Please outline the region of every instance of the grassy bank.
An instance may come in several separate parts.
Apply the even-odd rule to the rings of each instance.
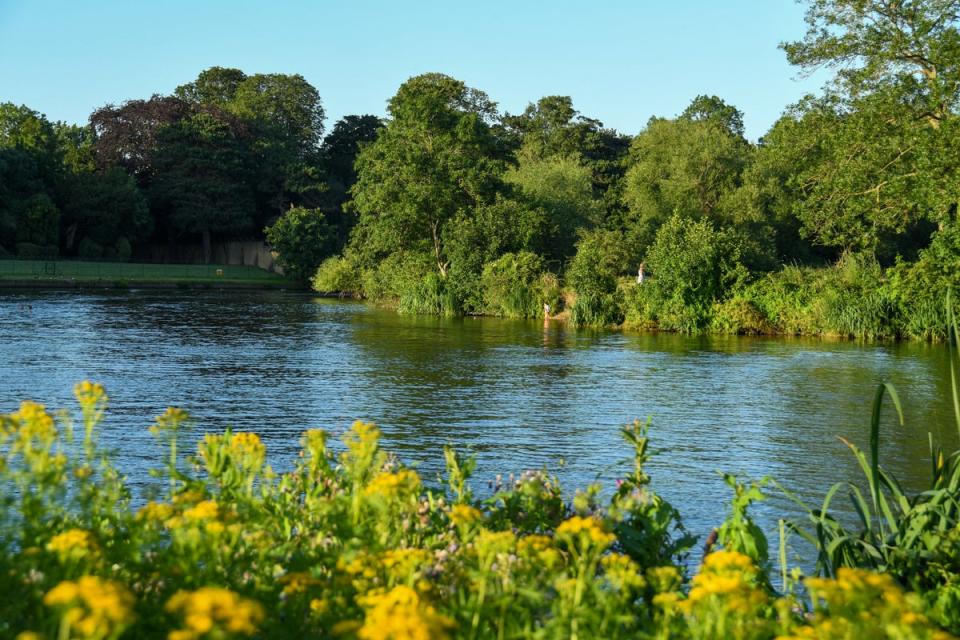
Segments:
[[[149,264],[71,261],[12,260],[0,260],[0,286],[20,285],[24,286],[63,285],[128,285],[139,284],[157,286],[239,286],[273,288],[280,287],[296,287],[300,285],[280,275],[247,265],[205,265]]]

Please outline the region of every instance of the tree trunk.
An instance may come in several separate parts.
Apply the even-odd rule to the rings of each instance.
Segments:
[[[209,230],[204,230],[202,234],[203,248],[203,256],[205,265],[211,263],[211,256],[212,252],[211,245],[211,236]]]
[[[447,269],[448,263],[443,261],[441,255],[441,243],[439,229],[439,222],[434,222],[431,226],[434,245],[436,261],[441,278],[446,278],[447,274]]]

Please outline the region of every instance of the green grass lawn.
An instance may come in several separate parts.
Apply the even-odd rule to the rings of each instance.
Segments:
[[[25,281],[34,280],[74,282],[102,282],[212,284],[221,283],[273,286],[296,285],[292,281],[282,276],[253,266],[238,265],[150,264],[95,262],[67,260],[57,261],[35,260],[0,260],[0,281]]]

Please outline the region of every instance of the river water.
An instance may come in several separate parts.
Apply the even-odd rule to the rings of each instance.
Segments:
[[[708,337],[573,330],[561,324],[482,318],[449,319],[404,316],[356,303],[317,299],[302,293],[131,290],[120,292],[0,292],[0,412],[12,411],[21,399],[34,399],[54,408],[73,407],[72,386],[84,378],[104,383],[111,399],[103,436],[135,487],[153,482],[146,470],[158,466],[159,449],[146,429],[169,404],[186,408],[197,418],[192,438],[227,427],[258,432],[276,469],[290,468],[303,429],[320,427],[340,435],[355,418],[377,423],[384,432],[385,446],[432,480],[443,467],[442,446],[450,442],[477,455],[475,487],[481,494],[495,475],[545,468],[558,476],[569,491],[599,479],[609,488],[626,465],[627,450],[617,430],[632,419],[652,419],[652,446],[660,452],[649,467],[656,489],[681,509],[689,530],[702,536],[722,520],[729,494],[718,471],[736,472],[752,478],[771,476],[810,502],[821,497],[831,483],[860,478],[854,459],[837,437],[842,435],[866,447],[872,397],[879,381],[893,382],[904,405],[907,426],[900,428],[886,410],[882,438],[881,461],[908,486],[920,487],[929,470],[927,432],[950,447],[958,444],[951,410],[948,351],[942,346],[913,343],[883,344],[774,338]],[[796,513],[785,499],[776,495],[756,511],[773,539],[777,516]]]

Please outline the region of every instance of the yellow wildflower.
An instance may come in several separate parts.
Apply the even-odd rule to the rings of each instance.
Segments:
[[[30,401],[23,401],[20,406],[19,410],[9,415],[17,435],[18,447],[25,450],[31,450],[35,443],[43,447],[49,446],[56,437],[57,433],[52,416],[47,413],[44,405]]]
[[[224,532],[226,526],[221,522],[217,521],[213,521],[205,524],[205,530],[209,533],[213,535],[218,535]]]
[[[179,614],[183,617],[185,629],[172,633],[168,638],[173,638],[174,633],[179,633],[181,638],[188,638],[191,632],[196,638],[216,628],[226,633],[252,635],[256,633],[258,624],[265,618],[264,608],[255,601],[244,598],[229,590],[216,587],[204,587],[192,592],[180,591],[173,595],[165,606],[165,610],[171,613]]]
[[[582,541],[588,541],[603,548],[609,546],[616,539],[615,535],[605,532],[599,522],[594,518],[577,516],[573,516],[560,524],[557,528],[556,533],[558,537],[570,539],[578,538]]]
[[[606,579],[616,590],[624,592],[635,591],[642,589],[646,583],[640,572],[640,566],[628,556],[616,553],[602,557],[601,564]]]
[[[290,572],[280,577],[278,582],[284,585],[282,593],[289,596],[305,592],[309,587],[321,584],[321,582],[305,572]]]
[[[513,551],[516,545],[517,541],[515,534],[510,530],[496,532],[483,529],[480,532],[474,542],[474,547],[478,556],[481,558],[481,562],[485,564],[491,562],[496,555],[505,553],[509,553]]]
[[[46,548],[51,551],[64,555],[68,554],[83,553],[97,550],[97,545],[91,533],[87,531],[79,529],[70,529],[55,536],[47,543]]]
[[[93,383],[87,380],[85,380],[74,386],[74,394],[78,401],[82,405],[94,405],[101,401],[105,401],[107,397],[103,386],[97,383]]]
[[[119,634],[133,619],[132,608],[135,600],[128,590],[120,584],[94,576],[83,576],[74,581],[63,581],[45,595],[43,601],[46,606],[63,609],[63,615],[70,616],[71,626],[83,637],[95,637],[100,638]]]
[[[432,555],[429,551],[422,549],[397,549],[384,552],[381,558],[382,564],[390,576],[395,580],[402,580],[411,576],[432,559]]]
[[[809,625],[791,631],[798,637],[866,637],[876,629],[884,629],[886,637],[921,638],[933,638],[938,637],[936,628],[923,613],[924,605],[921,598],[916,594],[905,592],[890,575],[876,573],[862,569],[840,568],[835,579],[823,578],[812,578],[805,581],[813,602],[814,615],[808,621]]]
[[[471,506],[463,504],[456,504],[451,507],[449,517],[451,522],[458,526],[467,526],[473,524],[482,520],[483,514],[477,509]]]
[[[175,432],[179,430],[180,425],[190,421],[190,416],[188,412],[182,409],[173,407],[168,407],[166,411],[155,419],[155,423],[149,430],[155,435],[159,435],[164,432]]]
[[[74,386],[74,394],[81,408],[85,423],[88,429],[92,428],[93,424],[99,421],[102,416],[107,404],[108,398],[102,385],[85,380]]]
[[[423,601],[415,590],[406,586],[398,586],[386,592],[379,591],[371,592],[357,599],[366,611],[364,622],[356,635],[362,640],[444,640],[449,637],[447,632],[455,626],[452,619],[437,612],[434,607]]]
[[[150,501],[137,512],[136,519],[150,522],[153,521],[164,521],[170,518],[174,513],[174,509],[172,505],[165,503],[159,503]]]
[[[382,472],[376,475],[364,490],[364,494],[368,496],[377,496],[387,499],[396,498],[414,493],[420,488],[420,479],[417,473],[411,470],[404,469],[397,472]]]
[[[646,575],[647,582],[654,588],[654,590],[660,593],[674,591],[680,587],[681,581],[681,574],[677,567],[670,565],[655,567],[647,570]]]
[[[547,536],[539,535],[528,535],[519,539],[517,543],[517,554],[522,558],[534,564],[539,567],[550,569],[557,566],[562,563],[563,557],[560,552],[556,547],[553,539]]]
[[[184,511],[183,516],[189,520],[193,520],[216,519],[219,513],[219,507],[216,501],[210,500],[205,500],[200,502],[193,507]]]
[[[31,631],[25,631],[20,633],[16,636],[15,640],[44,640],[43,636],[38,633]]]

